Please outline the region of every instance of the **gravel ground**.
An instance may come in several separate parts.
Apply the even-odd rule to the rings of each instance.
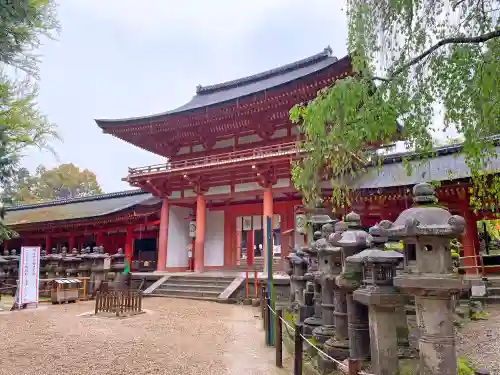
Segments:
[[[81,302],[69,305],[42,305],[37,309],[8,313],[0,313],[0,333],[2,352],[0,362],[0,375],[44,375],[131,374],[136,375],[177,374],[215,375],[222,374],[255,375],[282,375],[287,373],[274,367],[274,350],[265,347],[263,334],[259,327],[261,323],[256,317],[257,309],[234,305],[219,304],[210,302],[160,298],[148,298],[143,301],[147,313],[127,319],[120,320],[80,315],[93,310],[94,302]]]
[[[466,323],[465,327],[461,328],[457,334],[459,355],[463,356],[469,359],[475,364],[477,368],[482,369],[489,370],[492,375],[496,374],[500,374],[500,306],[492,305],[486,310],[489,314],[487,320],[476,321]]]

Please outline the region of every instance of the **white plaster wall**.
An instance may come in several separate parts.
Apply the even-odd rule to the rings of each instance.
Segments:
[[[204,266],[224,266],[224,211],[207,211],[207,216],[206,218],[207,222],[205,239],[204,260]]]
[[[304,247],[304,236],[301,234],[294,231],[294,239],[295,245],[294,245],[296,249],[300,249],[303,245]]]
[[[191,210],[185,207],[171,206],[169,209],[169,217],[167,249],[167,267],[188,267],[188,256],[186,248],[188,244],[191,244],[192,240],[189,236],[189,221],[185,219],[189,216]]]

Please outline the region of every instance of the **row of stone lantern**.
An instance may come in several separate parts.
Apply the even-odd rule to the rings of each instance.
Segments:
[[[408,330],[405,306],[410,297],[414,298],[419,334],[420,373],[427,375],[457,375],[457,361],[452,317],[454,296],[469,287],[458,274],[454,273],[449,246],[450,240],[461,235],[465,228],[465,220],[459,216],[453,216],[444,208],[437,206],[434,189],[428,183],[414,186],[414,206],[402,212],[395,222],[382,221],[367,233],[361,229],[359,215],[352,213],[346,215],[345,222],[336,223],[334,232],[332,224],[325,224],[321,233],[316,233],[314,242],[310,249],[294,252],[289,257],[288,271],[291,281],[291,304],[300,311],[299,320],[304,323],[306,335],[313,336],[326,354],[338,360],[349,358],[364,360],[371,358],[375,374],[398,374],[398,358],[400,346],[408,346]],[[383,250],[388,239],[403,240],[405,245],[411,244],[416,250],[416,264],[414,269],[397,273],[397,268],[406,258],[400,252]],[[331,371],[335,365],[326,357],[318,355],[318,367],[325,372]],[[321,305],[321,315],[315,309]]]
[[[70,278],[83,277],[88,278],[88,288],[92,291],[104,280],[107,273],[111,272],[115,275],[114,279],[124,271],[125,267],[125,256],[122,249],[118,249],[116,254],[110,255],[104,252],[104,248],[101,246],[92,248],[92,250],[88,247],[81,250],[74,249],[69,253],[64,246],[58,254],[55,248],[48,256],[44,250],[41,251],[40,262],[40,277],[41,281],[48,279],[63,278]],[[15,285],[18,278],[19,256],[16,254],[16,250],[5,250],[3,256],[0,256],[0,280],[9,285]]]

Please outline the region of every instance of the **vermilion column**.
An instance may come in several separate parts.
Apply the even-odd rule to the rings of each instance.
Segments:
[[[246,232],[246,236],[247,256],[247,263],[249,266],[253,266],[254,262],[254,232],[255,231],[251,230]]]
[[[165,271],[166,267],[167,253],[168,234],[169,212],[169,207],[167,199],[163,199],[160,214],[160,221],[158,237],[158,242],[157,265],[157,271]]]
[[[271,232],[270,234],[272,239],[272,229],[273,227],[272,222],[274,213],[273,212],[273,196],[271,187],[267,187],[264,189],[263,202],[263,222],[264,244],[264,258],[265,266],[264,268],[267,272],[267,240],[268,236],[267,229],[267,217],[271,217]],[[270,253],[272,254],[273,250],[271,248]],[[272,247],[272,240],[271,245]]]
[[[51,239],[49,235],[47,235],[45,239],[45,246],[46,254],[50,254],[51,250]]]
[[[468,206],[464,210],[463,216],[466,221],[466,228],[465,232],[462,237],[462,245],[464,252],[464,266],[467,267],[464,271],[468,274],[477,274],[481,272],[481,268],[471,268],[477,266],[478,266],[480,261],[477,256],[475,245],[476,242],[474,237],[477,236],[477,229],[476,218]]]
[[[104,234],[102,231],[98,231],[96,237],[96,246],[103,246]]]
[[[75,238],[74,234],[70,234],[69,240],[69,244],[68,247],[69,247],[68,251],[71,252],[75,246]]]
[[[196,220],[196,234],[195,241],[194,264],[194,268],[195,272],[203,272],[204,266],[204,244],[205,240],[206,220],[206,203],[205,198],[203,194],[197,194]]]
[[[133,255],[133,227],[129,226],[127,229],[126,237],[125,242],[125,255],[129,262],[130,268]]]

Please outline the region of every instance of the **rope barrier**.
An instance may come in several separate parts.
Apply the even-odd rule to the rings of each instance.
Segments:
[[[342,369],[346,371],[348,369],[347,365],[337,360],[326,353],[315,345],[311,343],[308,339],[301,334],[302,339],[310,346],[314,348],[318,353],[327,358],[336,364]],[[282,318],[281,317],[281,322],[285,323],[285,325],[293,330],[295,329],[287,322]],[[270,305],[267,305],[267,307],[271,312],[274,316],[276,316],[276,312],[272,309]],[[371,375],[366,373],[362,375]]]

